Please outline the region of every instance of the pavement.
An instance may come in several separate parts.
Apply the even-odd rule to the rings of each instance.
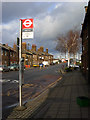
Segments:
[[[55,84],[48,88],[37,97],[34,100],[30,101],[24,105],[27,108],[23,110],[12,109],[14,110],[10,113],[10,114],[7,119],[10,120],[26,119],[41,118],[69,118],[67,119],[75,118],[84,119],[84,118],[89,120],[90,116],[90,107],[80,107],[77,103],[76,99],[80,96],[84,96],[89,97],[89,90],[87,81],[85,79],[80,71],[81,70],[74,70],[74,71],[66,73],[63,75],[62,79],[58,80]]]

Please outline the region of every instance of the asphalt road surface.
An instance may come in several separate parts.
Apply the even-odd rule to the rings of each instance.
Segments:
[[[41,68],[31,68],[24,71],[24,83],[22,87],[22,99],[23,103],[27,102],[27,101],[31,100],[39,95],[41,91],[50,84],[54,82],[59,78],[60,78],[61,74],[60,74],[59,70],[66,66],[66,64],[64,63],[56,65],[55,65],[40,69]],[[17,71],[9,71],[11,72],[6,72],[2,74],[2,81],[1,79],[0,83],[2,83],[2,117],[5,118],[9,115],[12,110],[19,102],[19,72]]]

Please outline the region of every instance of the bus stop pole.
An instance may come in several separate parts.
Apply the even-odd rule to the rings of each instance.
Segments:
[[[21,66],[22,52],[22,20],[20,18],[20,36],[19,49],[19,105],[21,108],[22,104],[22,71],[21,73],[22,68],[21,67],[23,66]]]

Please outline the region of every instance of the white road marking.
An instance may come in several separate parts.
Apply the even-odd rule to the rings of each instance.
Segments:
[[[3,83],[9,82],[10,83],[18,83],[19,81],[18,80],[14,80],[6,79],[0,79],[0,82]]]

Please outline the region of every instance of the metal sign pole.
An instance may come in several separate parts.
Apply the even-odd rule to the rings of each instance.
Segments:
[[[19,49],[19,104],[21,108],[22,104],[22,73],[21,68],[22,66],[21,65],[22,51],[22,20],[20,20],[20,36]]]
[[[24,31],[22,34],[22,29],[26,29],[27,28],[28,29],[33,28],[33,19],[23,19],[21,20],[20,18],[20,35],[19,48],[19,108],[17,109],[22,110],[26,108],[27,107],[22,106],[22,81],[23,79],[23,83],[24,85],[24,81],[23,74],[24,76],[23,68],[25,68],[21,65],[23,64],[22,61],[23,63],[22,54],[22,39],[32,38],[30,37],[32,36],[29,36],[30,32],[26,32],[26,30],[24,35],[23,36]],[[23,23],[23,27],[22,25]],[[25,38],[24,36],[25,34]],[[28,35],[29,37],[27,37]],[[26,34],[27,33],[29,34]]]

